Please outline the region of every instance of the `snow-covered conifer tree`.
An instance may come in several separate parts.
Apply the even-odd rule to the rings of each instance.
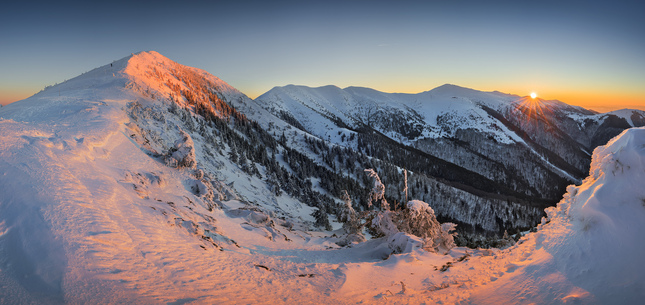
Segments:
[[[340,210],[339,221],[343,223],[343,227],[348,234],[360,234],[361,232],[362,226],[356,212],[352,206],[352,202],[351,198],[346,190],[343,190],[342,199],[344,203]]]
[[[385,189],[385,185],[381,181],[377,173],[372,169],[366,169],[363,171],[367,172],[370,177],[374,178],[374,186],[370,192],[369,202],[370,206],[374,202],[381,202],[381,211],[374,216],[372,220],[372,228],[376,229],[377,232],[386,236],[390,236],[399,232],[396,225],[394,223],[392,218],[393,214],[390,210],[388,203],[384,197]]]

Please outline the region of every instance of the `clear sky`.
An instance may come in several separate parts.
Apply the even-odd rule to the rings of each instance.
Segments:
[[[371,87],[379,91],[417,93],[448,83],[485,91],[495,90],[522,95],[535,91],[542,98],[555,99],[601,111],[623,108],[645,109],[645,1],[462,1],[458,0],[426,1],[334,1],[99,1],[62,1],[43,2],[21,1],[2,5],[0,12],[0,103],[5,104],[30,96],[44,88],[136,52],[154,50],[179,63],[203,69],[217,76],[253,98],[276,86],[291,84],[314,86],[330,85]]]

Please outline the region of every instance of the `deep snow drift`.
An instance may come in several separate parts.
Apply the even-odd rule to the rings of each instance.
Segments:
[[[645,253],[645,244],[641,241],[645,228],[645,128],[634,128],[625,131],[604,146],[599,147],[594,151],[590,173],[580,186],[570,186],[562,201],[555,207],[547,209],[548,218],[539,227],[538,232],[527,235],[521,244],[500,253],[501,259],[507,259],[509,264],[504,267],[509,274],[492,283],[485,289],[478,289],[472,293],[471,300],[475,303],[503,301],[519,302],[558,303],[581,299],[583,303],[624,304],[639,304],[645,296],[645,266],[639,262]]]
[[[474,250],[454,247],[446,256],[412,248],[406,253],[392,255],[385,239],[375,239],[346,248],[338,248],[329,232],[311,232],[302,223],[312,210],[306,206],[303,213],[285,196],[277,197],[285,202],[262,201],[263,190],[253,191],[257,178],[248,177],[225,160],[217,160],[219,168],[210,168],[222,182],[204,186],[201,172],[195,171],[193,166],[173,167],[146,153],[138,141],[137,131],[126,112],[134,101],[154,106],[160,103],[132,87],[152,84],[135,68],[164,60],[155,53],[142,53],[94,70],[28,99],[0,108],[0,304],[114,303],[175,304],[279,303],[292,304],[331,303],[462,303],[485,304],[514,303],[637,303],[645,297],[645,265],[641,261],[645,251],[642,235],[645,230],[645,128],[631,128],[594,152],[590,176],[579,186],[570,186],[558,206],[548,209],[548,218],[532,233],[525,235],[517,244],[504,250]],[[202,163],[211,157],[197,145],[205,140],[193,135],[185,139],[176,138],[179,119],[169,114],[165,119],[168,125],[166,143],[179,143],[176,158]],[[287,221],[265,211],[273,204],[283,207]],[[237,100],[244,96],[217,79],[211,79]],[[207,203],[208,199],[219,205],[215,208]]]

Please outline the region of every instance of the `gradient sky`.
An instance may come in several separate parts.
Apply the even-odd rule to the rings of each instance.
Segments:
[[[139,51],[154,50],[179,63],[203,69],[217,76],[253,98],[276,86],[291,84],[314,86],[329,85],[370,87],[380,91],[418,93],[448,83],[485,91],[495,90],[522,95],[535,91],[542,98],[555,99],[601,111],[623,108],[645,109],[645,1],[384,1],[351,1],[104,1],[60,1],[40,2],[22,1],[3,5],[0,11],[0,103],[5,104],[30,96],[44,88]]]

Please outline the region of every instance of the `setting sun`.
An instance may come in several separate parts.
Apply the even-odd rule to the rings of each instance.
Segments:
[[[537,95],[535,92],[531,92],[533,93],[530,93],[530,97],[533,99],[534,99],[538,96]]]

